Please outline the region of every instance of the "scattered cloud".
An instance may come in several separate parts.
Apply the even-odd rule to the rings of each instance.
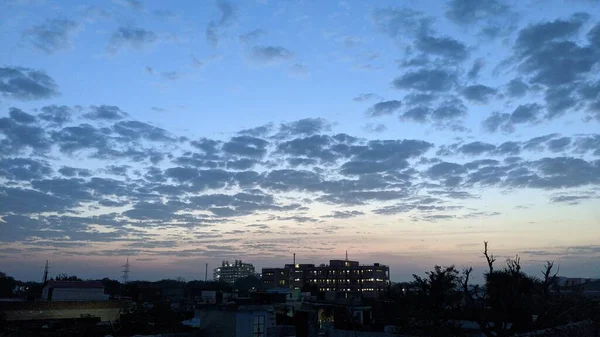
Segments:
[[[261,29],[256,29],[244,34],[239,35],[239,40],[244,43],[251,44],[255,43],[261,37],[267,34],[266,33],[265,31]]]
[[[127,26],[121,26],[113,33],[106,49],[109,53],[114,54],[127,47],[138,50],[142,50],[146,46],[154,44],[158,39],[157,35],[153,32],[139,27]]]
[[[54,19],[52,20],[47,20],[42,24],[33,26],[23,32],[23,37],[28,44],[48,54],[52,54],[58,51],[71,48],[72,43],[71,42],[73,36],[79,25],[77,22],[65,19]]]
[[[212,20],[208,23],[205,33],[207,39],[210,44],[214,47],[218,45],[220,40],[223,28],[230,26],[233,22],[236,16],[236,10],[232,4],[224,0],[218,0],[217,3],[217,7],[219,10],[221,15],[218,21]]]
[[[255,46],[251,48],[250,53],[252,59],[260,63],[276,63],[294,58],[294,54],[290,51],[280,46]]]

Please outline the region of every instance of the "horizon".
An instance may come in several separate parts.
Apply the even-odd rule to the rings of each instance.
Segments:
[[[130,258],[132,279],[166,275],[191,279],[204,275],[204,264],[237,259],[253,263],[258,268],[287,264],[294,252],[302,263],[342,258],[347,250],[354,261],[389,265],[391,280],[407,280],[438,265],[473,266],[479,283],[486,263],[480,255],[485,240],[500,263],[519,254],[525,271],[537,277],[546,260],[554,261],[568,277],[600,278],[600,21],[600,2],[591,0],[560,1],[466,0],[428,1],[400,5],[396,2],[210,1],[169,4],[159,1],[119,0],[92,1],[10,0],[0,3],[0,29],[3,45],[0,55],[0,271],[21,280],[40,280],[46,259],[59,274],[119,277],[121,265]]]

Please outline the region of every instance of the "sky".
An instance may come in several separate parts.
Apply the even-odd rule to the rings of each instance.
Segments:
[[[21,280],[41,280],[45,260],[49,260],[51,275],[66,273],[84,278],[119,277],[127,257],[131,263],[130,279],[203,278],[206,262],[211,270],[227,259],[253,262],[257,268],[284,266],[295,254],[298,262],[319,264],[346,256],[365,264],[389,264],[392,281],[405,281],[438,265],[473,266],[478,276],[485,270],[482,249],[485,240],[500,263],[519,254],[525,270],[536,276],[547,259],[559,265],[561,276],[600,278],[600,0],[300,1],[152,1],[130,0],[87,1],[1,0],[0,7],[0,270]]]

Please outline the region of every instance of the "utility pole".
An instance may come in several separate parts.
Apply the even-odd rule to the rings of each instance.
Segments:
[[[41,282],[45,285],[48,280],[48,273],[49,271],[48,260],[46,260],[45,269],[44,268],[43,282]]]
[[[205,268],[205,277],[204,282],[207,282],[208,266],[208,263],[206,263]]]

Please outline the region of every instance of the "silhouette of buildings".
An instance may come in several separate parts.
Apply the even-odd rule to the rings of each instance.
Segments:
[[[354,295],[358,294],[364,297],[376,297],[382,292],[386,290],[390,283],[389,276],[389,267],[378,263],[371,265],[360,265],[358,261],[340,260],[330,260],[328,265],[315,266],[314,264],[287,264],[282,268],[262,268],[262,275],[263,284],[267,289],[278,288],[285,288],[300,289],[307,285],[318,288],[319,292],[332,292],[336,293],[337,297],[347,297],[351,294]]]
[[[238,279],[253,275],[255,274],[255,267],[250,263],[245,263],[240,260],[235,260],[232,264],[228,261],[223,261],[221,266],[214,269],[213,276],[214,280],[219,281],[223,281],[232,284]]]

